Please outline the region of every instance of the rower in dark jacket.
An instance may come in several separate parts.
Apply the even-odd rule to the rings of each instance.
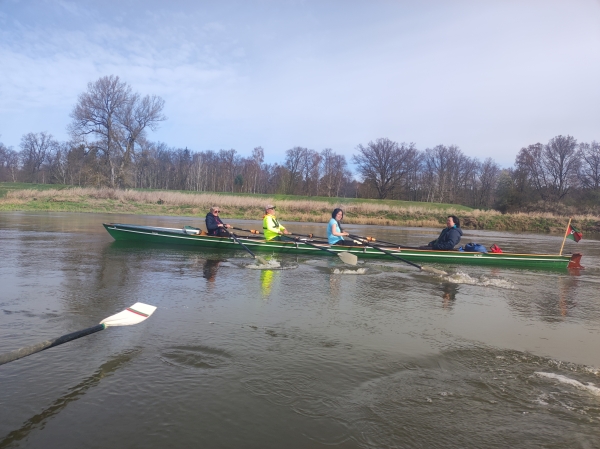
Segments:
[[[437,239],[428,243],[428,245],[424,248],[438,250],[453,250],[455,246],[459,243],[463,233],[461,228],[459,219],[456,216],[452,215],[447,217],[447,223],[446,228],[444,228]]]
[[[209,212],[206,216],[205,222],[207,230],[207,234],[213,236],[228,237],[229,234],[226,229],[232,226],[223,223],[219,216],[220,208],[216,206],[212,206]]]

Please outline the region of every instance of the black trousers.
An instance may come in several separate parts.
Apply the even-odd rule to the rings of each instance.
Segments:
[[[362,246],[362,245],[352,240],[348,240],[344,239],[337,242],[333,245],[348,246]]]
[[[225,228],[220,228],[219,226],[214,232],[214,233],[208,235],[210,235],[222,237],[229,237],[230,235],[226,230]]]

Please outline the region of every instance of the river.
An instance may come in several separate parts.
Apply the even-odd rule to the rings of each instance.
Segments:
[[[101,226],[104,221],[174,227],[201,225],[204,219],[121,215],[10,212],[0,214],[0,354],[89,327],[139,301],[159,307],[151,317],[136,326],[115,327],[0,366],[0,448],[178,448],[195,447],[218,448],[591,448],[600,446],[600,238],[585,235],[581,242],[566,241],[565,253],[581,251],[584,270],[573,272],[463,266],[435,266],[449,272],[449,276],[432,275],[400,262],[370,261],[347,267],[336,257],[305,258],[274,256],[282,267],[272,270],[256,269],[247,253],[116,243]],[[517,252],[558,253],[563,236],[466,230],[462,243],[473,241]],[[348,225],[345,230],[407,245],[424,243],[436,237],[440,229],[382,228]],[[323,234],[325,225],[289,223],[288,228],[299,233]],[[230,220],[231,224],[257,228],[261,223]]]

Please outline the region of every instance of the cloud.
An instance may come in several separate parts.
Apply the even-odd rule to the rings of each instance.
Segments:
[[[72,107],[89,82],[105,75],[115,74],[142,94],[155,94],[165,98],[168,121],[151,137],[173,146],[203,149],[235,148],[244,153],[261,144],[269,157],[278,158],[287,149],[300,144],[319,150],[328,147],[350,155],[358,144],[381,137],[416,143],[421,150],[439,144],[456,144],[470,156],[493,157],[509,166],[520,147],[562,134],[571,134],[582,141],[596,140],[600,94],[596,87],[600,71],[600,8],[597,3],[582,0],[567,4],[560,2],[426,2],[417,5],[400,2],[384,2],[368,5],[328,2],[223,2],[216,4],[181,2],[166,7],[162,2],[127,2],[119,8],[98,6],[98,2],[33,2],[38,8],[26,8],[24,3],[9,3],[9,14],[0,11],[0,60],[4,63],[0,76],[0,131],[6,144],[15,144],[25,132],[44,129],[64,139]]]

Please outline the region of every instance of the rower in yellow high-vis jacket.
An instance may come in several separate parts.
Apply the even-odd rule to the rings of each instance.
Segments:
[[[265,214],[263,218],[263,232],[266,240],[281,239],[280,234],[290,234],[279,222],[276,218],[274,214],[275,206],[270,204],[265,206]]]

